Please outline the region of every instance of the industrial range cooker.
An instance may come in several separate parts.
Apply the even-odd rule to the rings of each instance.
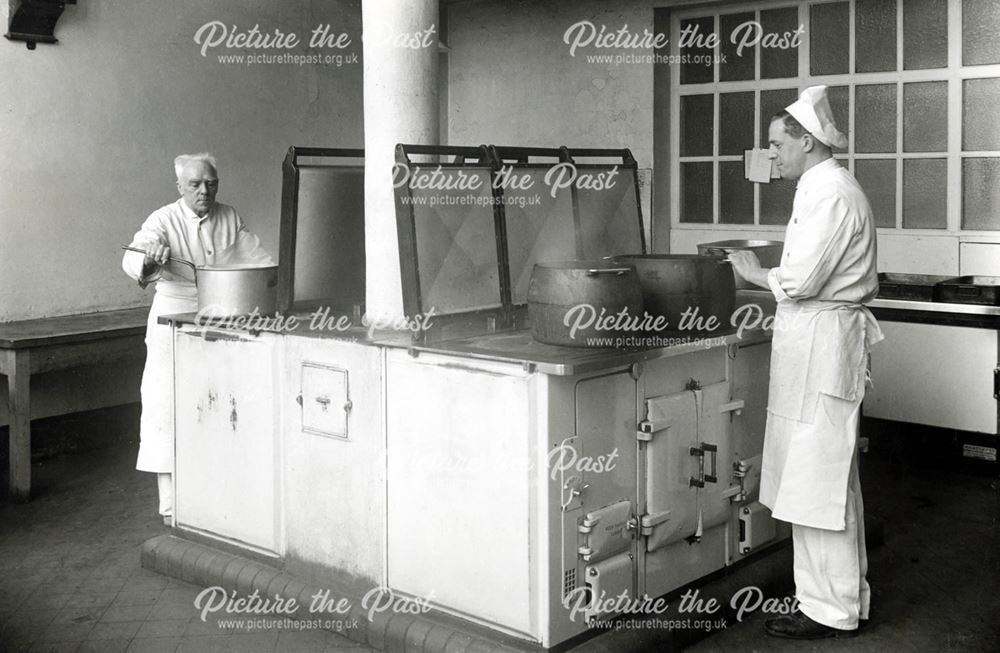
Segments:
[[[335,262],[320,270],[299,265],[298,257],[324,262],[356,246],[329,235],[357,229],[357,214],[347,215],[321,179],[356,180],[357,165],[338,166],[329,150],[292,150],[285,168],[281,298],[298,325],[197,324],[192,315],[163,318],[174,330],[176,469],[176,527],[182,533],[260,558],[312,582],[358,596],[380,585],[479,626],[546,647],[558,645],[648,597],[659,597],[769,547],[789,534],[757,501],[765,417],[770,344],[768,332],[725,330],[645,347],[565,347],[534,340],[526,307],[532,270],[537,262],[646,253],[634,162],[627,150],[518,149],[398,147],[399,165],[463,176],[461,188],[423,188],[420,182],[397,187],[397,211],[404,306],[409,317],[433,315],[388,329],[361,326],[357,281],[337,297]],[[546,185],[546,176],[559,163],[617,183],[599,189]],[[503,187],[495,181],[500,174],[517,174],[529,182]]]

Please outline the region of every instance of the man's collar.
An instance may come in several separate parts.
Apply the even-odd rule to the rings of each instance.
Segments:
[[[178,200],[183,214],[185,218],[199,222],[200,222],[210,217],[216,205],[213,205],[205,216],[199,216],[187,205],[183,197]]]
[[[799,179],[796,187],[800,188],[812,178],[834,168],[841,167],[838,161],[832,156],[814,165],[805,171]]]

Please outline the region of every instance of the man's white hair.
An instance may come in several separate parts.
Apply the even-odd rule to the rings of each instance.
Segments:
[[[180,182],[184,168],[189,164],[195,162],[203,162],[211,166],[214,171],[218,174],[218,169],[216,157],[212,154],[207,152],[192,154],[183,154],[176,157],[174,161],[174,167],[176,178]]]

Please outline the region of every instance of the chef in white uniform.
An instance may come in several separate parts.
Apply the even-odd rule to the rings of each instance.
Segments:
[[[172,479],[174,451],[172,401],[172,367],[169,326],[156,324],[159,315],[197,312],[197,293],[191,268],[168,260],[172,257],[189,260],[196,265],[218,265],[248,263],[273,264],[273,260],[261,246],[258,237],[250,233],[234,208],[215,201],[219,183],[215,156],[207,153],[177,156],[174,165],[180,199],[153,212],[134,236],[131,245],[146,253],[126,252],[122,264],[123,270],[143,287],[156,280],[156,291],[148,319],[146,337],[147,357],[140,388],[142,404],[140,427],[140,446],[136,469],[158,474],[159,511],[168,525],[173,515],[173,490]]]
[[[744,278],[771,291],[777,300],[767,418],[759,500],[771,509],[774,517],[793,524],[794,577],[800,612],[766,621],[765,628],[773,636],[803,639],[855,636],[860,621],[868,618],[870,591],[866,578],[867,564],[864,536],[863,505],[857,466],[857,437],[861,403],[865,391],[869,346],[882,339],[880,328],[864,304],[877,294],[876,231],[870,203],[852,174],[832,158],[831,147],[846,147],[847,137],[836,128],[824,85],[805,89],[798,100],[772,119],[769,129],[770,155],[784,179],[798,180],[780,266],[763,270],[753,253],[739,251],[730,257],[737,272]]]

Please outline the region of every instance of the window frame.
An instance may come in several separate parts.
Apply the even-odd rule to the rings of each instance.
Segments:
[[[760,79],[760,44],[754,45],[755,79],[739,81],[719,81],[719,65],[713,65],[713,82],[681,85],[679,66],[670,74],[670,229],[685,230],[723,229],[764,233],[784,233],[785,225],[760,225],[760,184],[754,184],[753,223],[720,223],[719,161],[743,161],[743,155],[679,156],[681,95],[713,94],[713,154],[719,151],[719,93],[754,91],[754,144],[760,144],[760,91],[805,87],[817,84],[848,87],[848,150],[834,154],[854,173],[856,160],[896,160],[894,227],[878,227],[880,232],[911,236],[1000,236],[1000,229],[962,229],[963,191],[963,161],[968,158],[1000,158],[1000,150],[962,151],[963,82],[970,79],[1000,78],[1000,64],[962,66],[962,0],[948,0],[948,64],[946,68],[903,70],[903,0],[896,0],[896,71],[815,75],[808,75],[810,46],[809,9],[811,5],[848,2],[849,39],[849,71],[855,71],[856,0],[767,0],[758,3],[732,2],[717,6],[686,7],[674,9],[670,15],[670,55],[679,56],[678,39],[681,20],[712,16],[715,33],[719,33],[719,16],[728,14],[753,12],[757,21],[762,10],[792,7],[798,8],[799,24],[807,26],[798,49],[798,76],[775,79]],[[903,85],[908,82],[947,82],[947,146],[944,151],[908,153],[903,151]],[[905,159],[946,159],[946,218],[944,228],[903,228],[903,168]],[[854,149],[856,85],[891,84],[896,87],[896,152],[858,153]],[[699,161],[713,163],[712,202],[712,222],[681,222],[680,164]]]

